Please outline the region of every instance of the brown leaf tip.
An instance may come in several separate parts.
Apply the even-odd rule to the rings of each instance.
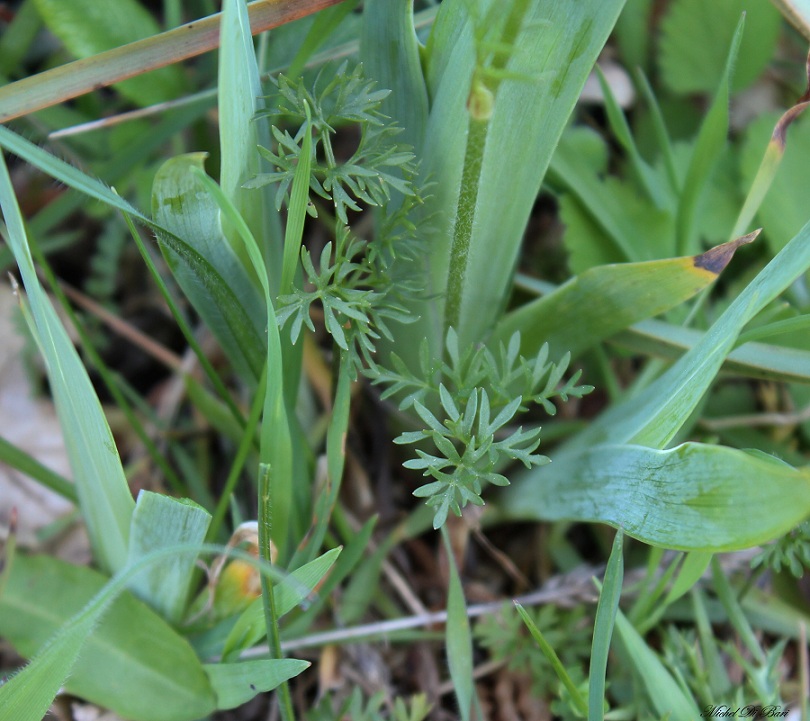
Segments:
[[[757,230],[715,247],[701,254],[694,257],[694,266],[708,271],[717,275],[727,266],[738,247],[753,242],[760,233],[762,229]]]

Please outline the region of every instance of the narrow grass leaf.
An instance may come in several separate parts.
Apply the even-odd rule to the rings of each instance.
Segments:
[[[66,448],[75,478],[77,494],[96,558],[103,568],[112,571],[120,569],[126,562],[130,520],[134,504],[110,429],[84,366],[39,281],[36,273],[22,219],[4,160],[0,156],[0,202],[8,231],[8,238],[27,291],[34,323],[32,332],[44,357],[51,388],[64,436]]]
[[[446,527],[442,527],[442,535],[448,559],[449,570],[446,633],[445,639],[447,659],[451,678],[458,703],[460,715],[463,721],[469,721],[472,707],[474,691],[472,647],[472,637],[463,590],[453,554],[453,550]]]
[[[579,712],[585,717],[588,713],[588,705],[576,685],[573,681],[553,648],[525,610],[519,603],[515,603],[515,607],[538,646],[551,665],[554,671],[570,695],[573,702]]]
[[[344,356],[339,363],[336,391],[326,438],[326,488],[319,494],[313,505],[313,524],[308,536],[304,553],[315,554],[321,547],[332,518],[341,485],[345,462],[346,440],[348,431],[351,396],[351,368]]]
[[[782,115],[774,127],[773,131],[736,222],[732,233],[744,232],[748,228],[767,195],[776,175],[785,153],[788,127],[810,106],[810,55],[807,56],[806,67],[807,85],[804,93],[793,106]]]
[[[671,721],[692,721],[700,717],[700,711],[691,698],[686,695],[658,657],[619,610],[616,619],[616,630],[629,659],[630,665],[635,674],[642,680],[652,706],[661,718],[667,718]]]
[[[51,469],[45,466],[28,453],[0,436],[0,462],[30,477],[46,488],[50,489],[70,501],[77,502],[78,498],[76,489],[73,483]]]
[[[552,520],[573,519],[601,522],[623,529],[626,534],[652,545],[690,551],[719,551],[746,548],[771,540],[787,532],[810,514],[810,468],[796,469],[778,460],[721,446],[687,443],[670,450],[662,451],[635,445],[598,446],[582,451],[575,462],[566,462],[565,475],[551,474],[551,465],[541,483],[516,483],[503,494],[501,510],[511,517]]]
[[[175,63],[216,48],[218,43],[220,15],[216,14],[189,23],[173,30],[46,71],[0,88],[0,123],[43,108],[48,107],[127,78]],[[263,32],[328,6],[336,4],[341,0],[283,0],[271,3],[258,0],[251,3],[248,9],[253,33]]]
[[[35,40],[42,26],[42,21],[36,9],[33,0],[27,0],[16,9],[12,19],[0,38],[0,75],[7,76],[16,73],[22,66],[25,57]]]
[[[245,0],[225,0],[220,29],[220,46],[218,72],[218,96],[220,155],[221,159],[220,184],[223,191],[249,227],[261,250],[272,288],[278,288],[281,252],[281,226],[279,216],[272,200],[270,187],[251,190],[243,188],[243,184],[263,170],[257,146],[270,147],[270,132],[266,122],[258,122],[255,117],[264,106],[262,89]],[[255,275],[241,240],[235,236],[235,230],[225,223],[222,230],[231,247],[250,276],[255,280]]]
[[[306,661],[291,659],[267,659],[230,663],[206,664],[204,667],[217,698],[217,708],[221,710],[232,709],[247,703],[259,693],[271,691],[284,682],[298,675],[312,664]]]
[[[737,599],[734,590],[716,558],[712,562],[712,577],[714,588],[730,622],[753,657],[761,664],[765,664],[766,660],[765,653],[741,605]]]
[[[670,198],[669,189],[663,184],[661,179],[643,158],[637,146],[626,117],[598,64],[595,68],[604,99],[609,123],[611,130],[628,156],[634,173],[649,197],[659,209],[666,207]]]
[[[621,596],[624,573],[623,550],[623,534],[620,529],[615,536],[610,556],[608,561],[596,611],[589,672],[588,717],[588,721],[602,721],[604,714],[605,682],[610,643]]]
[[[358,4],[358,0],[344,0],[335,6],[325,8],[315,15],[313,22],[304,38],[297,46],[297,50],[285,73],[286,76],[294,80],[302,75],[305,67],[312,56],[341,26],[344,19],[352,14]],[[366,6],[364,13],[368,11]]]
[[[21,655],[33,658],[32,663],[0,689],[0,706],[8,719],[40,721],[62,684],[72,694],[103,706],[132,721],[192,721],[215,710],[214,697],[203,669],[189,644],[152,610],[126,592],[113,600],[123,589],[126,576],[115,582],[88,568],[76,566],[45,556],[27,557],[18,554],[0,602],[0,635],[9,640]]]
[[[549,344],[551,358],[558,357],[567,351],[576,356],[606,338],[644,319],[655,316],[681,303],[712,283],[730,261],[738,246],[753,239],[747,236],[696,256],[644,262],[600,266],[586,270],[551,292],[504,315],[493,330],[492,343],[505,342],[518,330],[521,334],[521,352],[528,357],[536,354],[545,341]]]
[[[168,496],[147,491],[140,491],[132,518],[128,559],[128,565],[133,564],[149,553],[158,549],[180,545],[203,544],[211,517],[205,509],[188,499],[176,499]],[[195,559],[191,554],[183,554],[151,565],[142,571],[130,582],[130,590],[174,624],[179,623],[186,609],[196,566]]]
[[[305,104],[307,115],[307,121],[302,141],[301,150],[292,183],[288,219],[285,230],[280,293],[287,294],[292,293],[294,280],[300,254],[304,227],[309,199],[309,191],[312,160],[312,141],[310,108]]]
[[[703,552],[695,551],[685,555],[682,565],[674,582],[663,603],[664,607],[668,606],[692,589],[706,571],[714,555],[709,552]]]
[[[719,370],[725,373],[766,380],[806,383],[810,382],[810,352],[778,345],[753,342],[747,342],[729,353]],[[706,332],[655,320],[645,320],[612,337],[610,342],[633,351],[675,361],[701,342]]]
[[[361,562],[364,554],[368,549],[372,534],[377,522],[378,517],[374,516],[367,521],[359,531],[345,534],[346,543],[332,571],[323,580],[314,599],[308,608],[297,618],[286,624],[283,636],[291,638],[304,633],[310,628],[313,622],[329,599],[332,591],[336,588],[357,568],[363,568],[364,564],[358,566]],[[344,618],[341,610],[340,617]]]
[[[707,671],[707,678],[715,698],[725,698],[732,686],[716,637],[709,618],[703,593],[698,588],[692,588],[691,595],[693,616],[697,631],[701,652]]]
[[[317,586],[322,582],[340,554],[341,548],[335,548],[292,572],[282,581],[274,586],[273,590],[277,617],[280,618],[289,612],[298,605],[304,603]],[[237,651],[251,646],[259,641],[266,633],[263,605],[261,599],[256,599],[242,614],[229,634],[223,650],[223,657],[228,658]]]

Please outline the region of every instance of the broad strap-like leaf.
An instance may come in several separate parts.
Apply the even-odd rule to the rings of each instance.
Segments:
[[[151,609],[126,591],[116,599],[107,578],[88,568],[76,566],[45,556],[29,557],[17,555],[0,601],[0,635],[11,642],[21,655],[33,658],[33,663],[0,690],[0,710],[27,709],[37,697],[43,699],[38,716],[31,706],[31,715],[3,716],[16,721],[39,721],[62,685],[72,694],[103,706],[132,721],[193,721],[212,712],[216,707],[214,695],[203,667],[189,644]],[[27,700],[23,706],[8,706],[11,696]]]
[[[197,311],[217,338],[236,368],[246,380],[257,381],[265,359],[264,329],[266,324],[266,313],[260,290],[223,235],[219,209],[190,170],[203,167],[204,155],[197,153],[173,158],[165,162],[156,175],[152,191],[154,222],[171,233],[156,232],[160,247],[177,281]]]
[[[753,233],[717,247],[701,255],[637,263],[615,264],[595,267],[585,271],[551,292],[504,315],[495,327],[492,343],[507,342],[514,332],[521,332],[521,352],[528,357],[536,354],[545,341],[549,344],[551,358],[558,357],[569,351],[574,357],[608,337],[644,319],[654,317],[690,298],[714,281],[730,260],[738,247],[754,239]]]
[[[511,517],[602,522],[624,530],[626,534],[655,546],[692,551],[721,551],[742,549],[766,542],[785,534],[810,514],[810,470],[794,468],[775,458],[721,446],[687,443],[670,450],[662,451],[636,445],[607,445],[590,448],[519,480],[502,497],[501,510]]]

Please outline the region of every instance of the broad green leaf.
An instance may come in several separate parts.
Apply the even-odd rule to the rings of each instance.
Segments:
[[[717,247],[699,256],[645,262],[599,266],[585,271],[551,292],[510,312],[501,318],[493,333],[492,341],[506,343],[515,331],[521,332],[521,352],[527,356],[535,355],[545,341],[549,344],[551,357],[557,357],[568,351],[575,356],[615,333],[643,319],[657,315],[688,299],[714,281],[730,260],[738,247],[752,238],[745,237]]]
[[[84,366],[37,277],[21,216],[4,160],[0,156],[0,201],[8,233],[8,240],[17,262],[28,296],[32,318],[31,329],[43,355],[72,470],[74,474],[77,494],[96,559],[105,570],[116,571],[126,562],[130,520],[134,504],[110,429]]]
[[[61,40],[72,54],[78,58],[85,58],[129,43],[156,35],[160,30],[152,15],[137,0],[116,0],[114,14],[106,0],[72,0],[66,3],[59,0],[35,0],[36,6],[48,29]],[[139,105],[143,106],[177,98],[183,93],[182,76],[177,68],[163,68],[148,74],[122,81],[118,86],[123,95]]]
[[[282,581],[273,587],[276,615],[280,618],[306,599],[321,582],[334,563],[341,550],[340,548],[335,548],[292,572]],[[251,646],[256,643],[266,634],[265,621],[262,599],[258,598],[243,612],[229,634],[224,646],[223,655],[226,659],[237,651]]]
[[[633,671],[642,680],[651,704],[659,716],[674,721],[693,721],[700,718],[700,711],[691,698],[687,696],[657,656],[622,613],[619,610],[616,619],[616,631],[629,660]]]
[[[659,62],[663,80],[670,89],[678,93],[713,92],[723,74],[726,52],[741,14],[745,11],[747,30],[742,42],[732,85],[734,90],[740,90],[752,84],[764,70],[773,55],[780,31],[780,16],[770,3],[757,0],[676,0],[668,5],[668,10],[661,23],[661,48]]]
[[[156,223],[171,232],[175,237],[157,231],[157,235],[164,255],[179,285],[213,333],[243,378],[257,380],[264,362],[264,332],[266,314],[260,292],[223,236],[219,209],[191,172],[192,167],[202,169],[205,155],[198,153],[175,157],[165,162],[155,177],[152,193],[153,214]]]
[[[561,462],[563,473],[541,473],[522,478],[502,498],[501,510],[511,517],[553,520],[583,520],[607,523],[650,545],[693,551],[717,551],[741,549],[771,540],[789,531],[810,514],[810,468],[796,469],[774,458],[720,446],[687,443],[670,450],[662,451],[635,445],[609,445],[593,447]]]
[[[282,683],[298,675],[311,664],[306,661],[291,659],[267,659],[230,663],[206,664],[204,668],[208,676],[217,698],[217,708],[221,710],[235,708],[249,701],[259,693],[273,690]]]
[[[281,244],[281,227],[279,217],[272,199],[273,187],[250,190],[241,187],[245,182],[263,170],[261,157],[256,146],[271,147],[268,122],[257,122],[255,115],[264,108],[263,93],[250,28],[248,13],[244,0],[229,0],[224,3],[220,33],[220,48],[218,72],[218,100],[221,167],[220,172],[220,184],[224,192],[247,224],[260,247],[273,288],[277,288],[280,274]],[[255,276],[241,240],[234,236],[235,230],[224,224],[224,234],[245,269],[254,281]]]
[[[447,618],[445,636],[447,659],[451,678],[458,703],[460,716],[463,721],[468,721],[470,717],[474,694],[472,638],[465,598],[448,533],[445,526],[442,526],[442,536],[449,563],[448,597],[447,604]]]
[[[620,529],[615,536],[597,606],[595,621],[589,672],[588,721],[601,721],[604,717],[604,709],[605,681],[610,643],[621,596],[624,573],[623,546],[623,533]]]
[[[10,641],[21,655],[40,659],[13,678],[17,688],[29,677],[35,680],[33,691],[45,704],[39,715],[12,715],[13,721],[39,721],[61,685],[71,693],[105,707],[132,721],[193,721],[215,710],[215,699],[204,670],[189,644],[152,610],[129,594],[125,592],[110,604],[109,579],[88,568],[75,566],[45,556],[29,557],[17,555],[0,602],[0,635]],[[10,683],[0,688],[0,706],[5,711],[18,707],[7,705]]]
[[[424,140],[424,134],[428,116],[428,97],[419,54],[419,46],[413,26],[413,0],[371,0],[364,3],[361,43],[361,56],[367,76],[376,80],[381,87],[392,91],[381,106],[382,111],[402,127],[403,132],[398,140],[411,146],[418,152]]]
[[[211,517],[205,509],[190,500],[172,498],[168,496],[147,491],[140,491],[132,518],[128,559],[128,565],[132,565],[145,555],[158,549],[180,545],[203,544]],[[149,566],[138,574],[129,585],[132,592],[149,604],[171,623],[176,624],[181,620],[187,606],[190,588],[196,566],[194,557],[190,554],[181,554]]]

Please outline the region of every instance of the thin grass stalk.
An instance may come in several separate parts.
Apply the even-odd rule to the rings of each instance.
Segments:
[[[623,534],[620,529],[615,536],[596,610],[589,675],[588,714],[588,721],[603,721],[606,672],[611,638],[621,595],[624,575],[623,548]]]
[[[263,399],[266,391],[267,371],[266,366],[260,378],[247,422],[245,426],[238,448],[212,517],[208,532],[208,540],[214,540],[217,536],[228,509],[231,497],[244,467],[245,462],[250,451],[254,444],[256,432],[263,407]]]

